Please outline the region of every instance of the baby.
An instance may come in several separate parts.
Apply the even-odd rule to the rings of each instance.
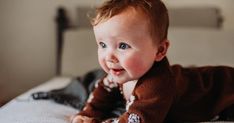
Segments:
[[[97,123],[101,122],[110,123],[155,123],[170,122],[193,121],[205,121],[210,120],[219,114],[234,103],[234,84],[233,80],[234,72],[233,68],[225,67],[211,67],[189,68],[183,68],[178,65],[170,67],[169,63],[166,57],[167,50],[169,46],[169,42],[167,38],[167,33],[169,22],[168,11],[162,1],[158,0],[109,0],[97,9],[97,14],[93,20],[92,24],[98,47],[98,59],[101,66],[107,74],[104,78],[100,79],[96,84],[93,93],[91,93],[83,110],[72,118],[72,123]],[[119,116],[114,118],[108,117],[109,113],[115,108],[113,104],[119,100],[126,100],[126,112]]]

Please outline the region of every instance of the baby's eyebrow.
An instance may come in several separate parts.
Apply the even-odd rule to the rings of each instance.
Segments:
[[[128,40],[128,38],[119,36],[115,39],[121,42],[122,41],[123,42],[127,42]]]
[[[96,41],[100,42],[101,40],[102,42],[102,38],[96,38]]]

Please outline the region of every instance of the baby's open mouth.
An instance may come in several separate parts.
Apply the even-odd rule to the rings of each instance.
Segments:
[[[123,69],[111,69],[111,73],[115,75],[119,75],[125,70]]]

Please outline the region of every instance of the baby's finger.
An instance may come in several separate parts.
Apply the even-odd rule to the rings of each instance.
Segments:
[[[81,116],[80,119],[80,121],[81,119],[83,123],[96,123],[96,120],[93,118],[85,116]]]
[[[71,120],[71,123],[84,123],[84,122],[83,118],[84,120],[83,116],[78,115],[74,116]]]

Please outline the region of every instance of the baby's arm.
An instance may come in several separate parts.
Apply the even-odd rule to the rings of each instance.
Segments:
[[[107,82],[107,77],[106,77],[103,79],[99,80],[96,82],[94,91],[91,93],[87,101],[85,106],[82,111],[81,111],[73,118],[71,119],[76,120],[73,122],[76,123],[75,121],[79,121],[82,123],[82,121],[86,121],[88,123],[94,123],[100,121],[101,121],[109,115],[110,111],[112,111],[113,108],[115,108],[113,104],[120,98],[119,90],[115,84]],[[90,120],[91,119],[93,120]]]
[[[153,80],[149,79],[145,81],[137,86],[136,86],[134,94],[131,96],[130,100],[127,104],[126,108],[126,112],[117,119],[118,123],[163,123],[174,100],[175,90],[175,83],[172,81],[168,79],[163,79],[162,77],[161,81],[157,81],[157,79],[153,79]]]
[[[122,115],[120,117],[111,119],[104,121],[104,123],[113,123],[117,121],[120,123],[149,123],[153,122],[162,123],[166,116],[170,107],[171,107],[174,97],[175,83],[169,79],[165,78],[158,79],[153,77],[153,80],[149,79],[138,86],[136,86],[134,94],[132,97],[130,102],[128,102],[126,112]],[[77,121],[82,120],[79,122],[92,123],[99,123],[104,120],[110,111],[114,108],[113,103],[118,99],[112,88],[107,88],[103,81],[100,81],[91,95],[86,105],[82,111],[77,115]],[[82,119],[83,118],[79,116],[87,116]]]

